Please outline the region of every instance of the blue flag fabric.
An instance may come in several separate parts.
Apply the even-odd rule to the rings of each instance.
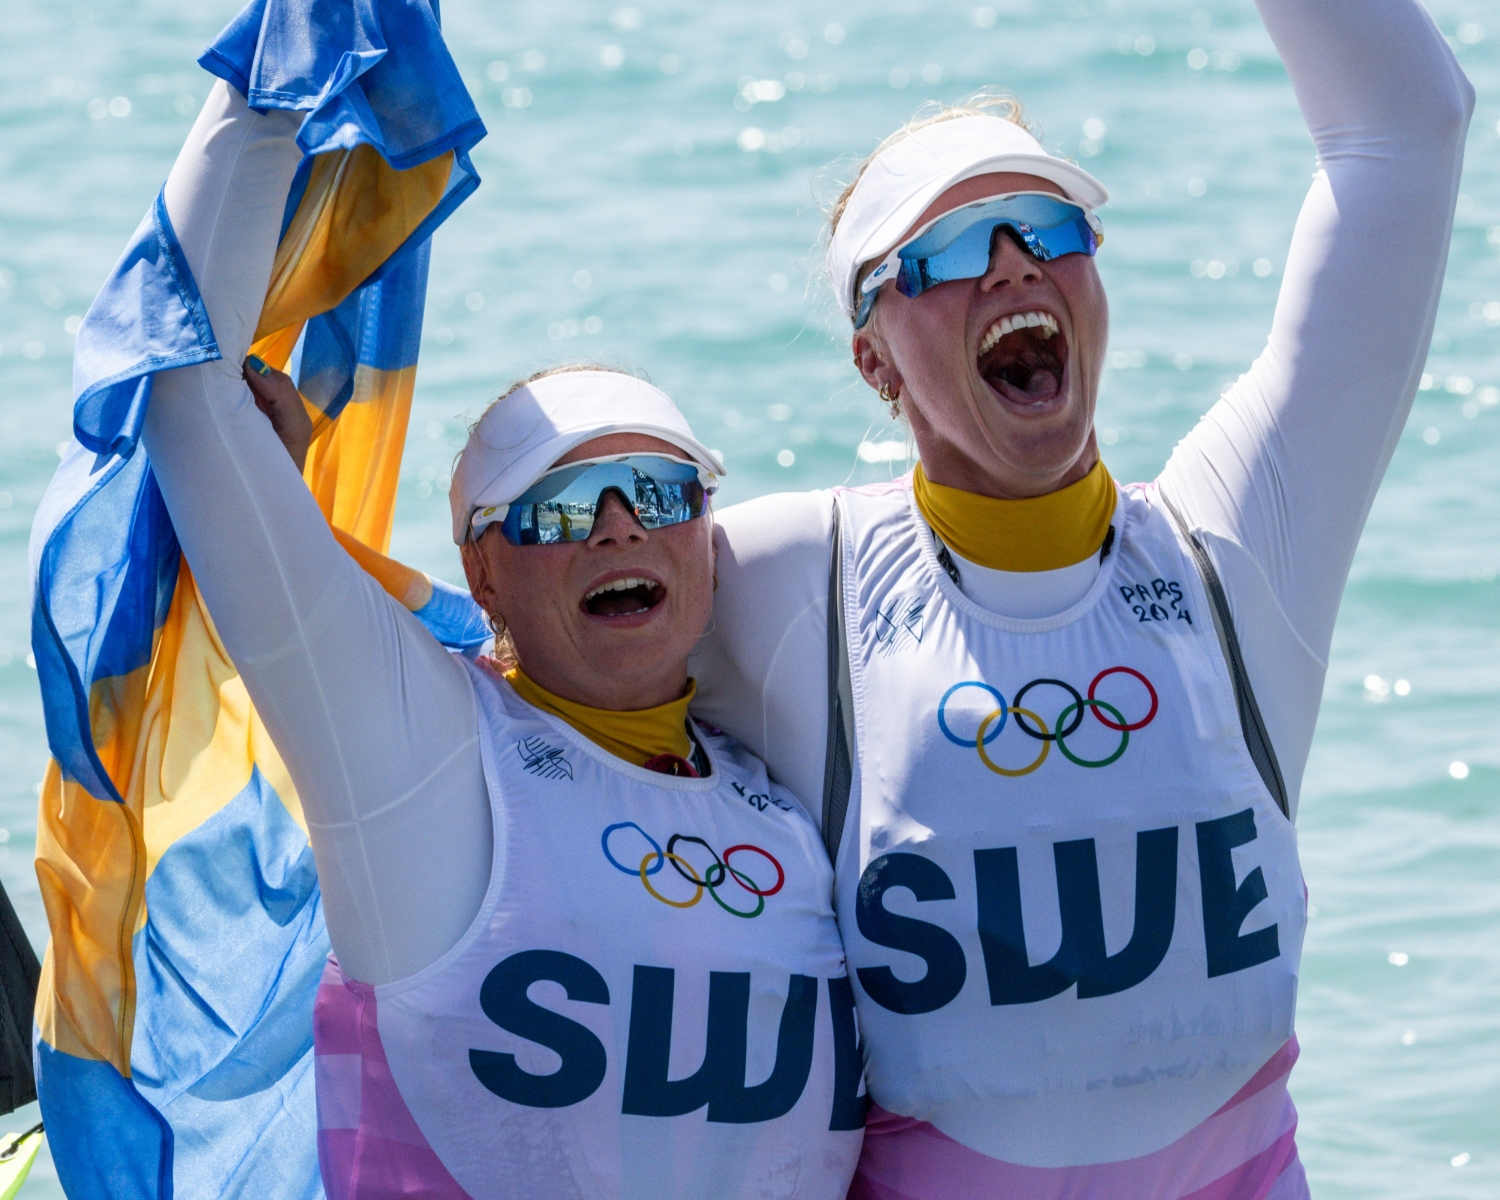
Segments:
[[[51,756],[39,814],[37,869],[52,934],[36,1008],[37,1089],[60,1177],[72,1200],[318,1196],[311,1010],[328,945],[315,869],[295,791],[203,609],[140,441],[154,372],[214,360],[221,352],[160,196],[86,316],[74,356],[75,436],[38,512],[32,534],[33,638]],[[264,307],[254,353],[289,370],[318,414],[305,479],[341,540],[383,552],[388,540],[415,372],[432,231],[479,184],[466,153],[485,132],[440,35],[435,7],[426,0],[253,0],[199,61],[261,108],[305,112],[298,140],[305,155],[289,196],[272,290]],[[436,584],[420,615],[444,643],[470,652],[487,637],[465,592]]]

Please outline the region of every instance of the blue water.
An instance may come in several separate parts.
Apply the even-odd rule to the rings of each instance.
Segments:
[[[724,500],[899,472],[894,428],[850,368],[847,341],[817,270],[820,211],[853,161],[928,99],[953,100],[986,83],[1019,92],[1052,150],[1078,157],[1114,191],[1101,267],[1112,300],[1114,337],[1098,415],[1106,457],[1119,479],[1151,478],[1175,442],[1260,349],[1313,153],[1285,77],[1250,4],[989,0],[989,8],[892,0],[849,3],[495,5],[449,0],[448,36],[492,133],[473,155],[486,183],[439,236],[393,551],[434,574],[459,579],[443,488],[466,423],[511,378],[582,357],[641,366],[674,396],[731,465]],[[1301,809],[1302,850],[1313,907],[1298,1015],[1303,1058],[1293,1077],[1301,1152],[1318,1198],[1500,1196],[1500,621],[1500,468],[1500,11],[1480,0],[1441,0],[1433,9],[1479,92],[1450,267],[1426,382],[1371,518],[1343,606]],[[209,84],[192,62],[236,4],[33,0],[0,6],[0,788],[0,875],[39,949],[47,931],[32,868],[37,790],[46,755],[34,673],[28,669],[27,531],[70,424],[70,333],[161,182]],[[61,1196],[49,1161],[40,1162],[25,1196]],[[0,1127],[30,1125],[33,1107]]]

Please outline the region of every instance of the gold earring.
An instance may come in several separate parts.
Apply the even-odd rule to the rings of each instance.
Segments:
[[[888,384],[882,384],[878,393],[881,400],[888,405],[892,419],[898,418],[900,414],[900,394],[893,394]]]

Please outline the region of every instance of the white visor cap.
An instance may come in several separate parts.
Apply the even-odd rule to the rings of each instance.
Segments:
[[[979,175],[997,172],[1019,172],[1036,175],[1058,185],[1071,201],[1093,211],[1108,202],[1108,192],[1098,180],[1078,166],[1047,154],[1038,141],[1022,127],[1002,117],[975,115],[939,121],[919,129],[880,152],[863,172],[847,203],[829,247],[827,267],[842,311],[851,319],[856,311],[855,280],[861,265],[886,256],[931,203],[952,185]]]
[[[477,509],[510,504],[569,451],[593,438],[616,433],[637,433],[659,438],[682,450],[683,455],[718,476],[726,473],[720,456],[697,440],[682,413],[663,392],[638,378],[612,371],[588,370],[551,374],[521,387],[490,408],[472,432],[454,470],[449,493],[455,544],[465,543],[472,515]]]

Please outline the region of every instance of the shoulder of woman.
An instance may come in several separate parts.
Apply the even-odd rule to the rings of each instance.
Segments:
[[[825,561],[832,530],[832,492],[826,491],[771,494],[725,508],[715,513],[722,555],[726,550],[741,563],[774,556],[814,554]]]

